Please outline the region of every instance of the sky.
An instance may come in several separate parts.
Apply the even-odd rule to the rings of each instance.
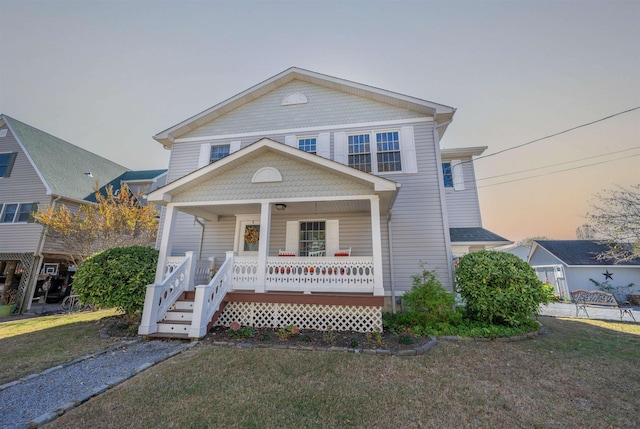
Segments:
[[[457,112],[441,143],[445,148],[487,146],[488,155],[640,106],[640,1],[487,1],[145,1],[66,1],[0,0],[0,112],[135,170],[167,168],[169,154],[152,136],[290,67],[294,66],[455,107]],[[513,241],[533,236],[572,240],[593,204],[598,204],[596,194],[640,183],[640,110],[635,110],[570,132],[475,161],[484,227]]]

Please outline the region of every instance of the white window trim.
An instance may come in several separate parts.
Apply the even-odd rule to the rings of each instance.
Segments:
[[[229,146],[229,155],[239,150],[241,146],[241,141],[232,141],[230,142],[214,142],[204,143],[200,145],[200,149],[198,165],[198,169],[206,166],[211,164],[211,148],[214,146]]]
[[[8,203],[4,203],[0,204],[0,225],[8,225],[25,224],[32,223],[28,221],[30,220],[24,221],[16,221],[16,220],[20,213],[20,209],[21,209],[23,205],[32,204],[32,211],[35,204],[37,210],[37,202],[10,202]],[[4,217],[6,208],[9,205],[16,205],[16,211],[14,214],[13,220],[10,222],[1,222]]]
[[[296,136],[295,143],[296,141],[295,147],[301,150],[299,146],[300,146],[300,140],[309,139],[315,139],[316,141],[316,150],[314,154],[318,154],[318,142],[319,138],[318,135],[304,135],[300,136]],[[309,153],[314,153],[312,152],[306,152]]]
[[[317,219],[300,219],[291,221],[287,221],[286,226],[285,246],[287,251],[294,251],[299,255],[299,248],[300,242],[299,238],[301,222],[325,222],[325,252],[326,256],[332,256],[340,249],[339,244],[339,219]]]
[[[465,189],[465,186],[463,170],[463,163],[466,161],[458,160],[451,160],[447,159],[441,161],[441,170],[443,164],[448,163],[450,164],[451,173],[453,186],[447,187],[444,186],[444,171],[443,174],[443,180],[442,185],[445,190],[461,191]]]

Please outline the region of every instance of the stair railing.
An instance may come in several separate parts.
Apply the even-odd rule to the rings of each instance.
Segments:
[[[172,268],[161,283],[147,285],[146,294],[141,322],[138,332],[141,335],[148,335],[158,331],[157,322],[163,319],[167,312],[185,290],[189,290],[189,286],[194,277],[195,265],[193,256],[193,252],[186,252],[184,260]],[[167,267],[162,267],[165,272]]]
[[[207,332],[207,327],[214,315],[219,309],[227,293],[231,288],[232,284],[234,260],[234,251],[227,252],[225,261],[215,275],[207,285],[195,285],[195,295],[193,317],[188,334],[190,338],[201,338],[205,336]]]

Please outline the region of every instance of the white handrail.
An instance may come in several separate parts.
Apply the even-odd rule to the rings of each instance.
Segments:
[[[207,332],[207,326],[212,319],[216,311],[218,311],[227,293],[230,289],[232,283],[234,263],[234,252],[231,251],[226,253],[226,259],[216,274],[207,285],[196,285],[195,289],[196,293],[194,303],[194,311],[190,329],[188,334],[190,338],[200,338],[205,336]]]

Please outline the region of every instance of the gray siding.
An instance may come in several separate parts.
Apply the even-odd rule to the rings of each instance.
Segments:
[[[550,253],[546,250],[538,246],[537,246],[535,251],[532,255],[529,264],[533,266],[538,265],[555,265],[559,264],[566,265],[556,257]]]
[[[475,173],[473,164],[470,158],[460,160],[463,161],[462,167],[464,182],[464,190],[456,190],[451,187],[445,189],[449,227],[482,227],[482,223],[477,188],[475,178]],[[443,162],[448,161],[443,158]]]
[[[7,135],[0,138],[0,153],[17,152],[17,154],[10,177],[0,178],[0,204],[11,203],[36,203],[42,208],[49,202],[49,198],[46,194],[46,189],[12,133],[8,130]],[[22,224],[6,224],[0,223],[0,252],[12,252],[31,253],[36,252],[42,229],[40,225],[34,223]]]
[[[264,131],[338,125],[343,124],[415,118],[425,115],[413,111],[385,104],[309,83],[296,80],[282,86],[250,103],[246,104],[207,124],[181,137],[182,138],[235,134]],[[286,96],[299,91],[307,96],[308,103],[295,105],[281,106],[282,99]]]
[[[634,287],[627,289],[626,287],[618,288],[613,294],[617,296],[623,295],[620,299],[627,300],[626,295],[640,293],[640,266],[609,266],[605,267],[571,267],[565,268],[565,272],[567,284],[569,291],[582,289],[587,290],[599,290],[589,279],[593,279],[600,282],[604,281],[603,273],[605,269],[614,274],[613,276],[614,280],[608,282],[615,287],[626,286],[633,283]]]

